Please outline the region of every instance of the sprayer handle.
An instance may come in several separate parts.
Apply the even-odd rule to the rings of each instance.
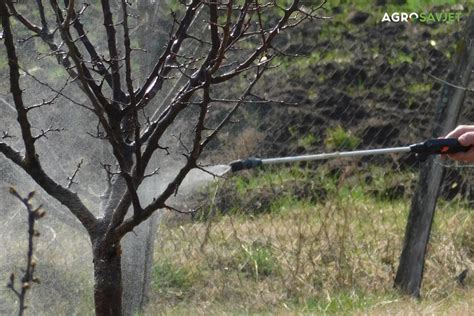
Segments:
[[[410,146],[411,151],[419,155],[428,156],[426,155],[445,154],[451,154],[461,152],[467,152],[472,146],[464,146],[460,144],[457,138],[441,138],[439,139],[429,139],[422,143],[418,143]]]

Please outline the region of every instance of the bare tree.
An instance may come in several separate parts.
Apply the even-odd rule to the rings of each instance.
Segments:
[[[122,315],[121,241],[124,236],[150,217],[158,208],[181,212],[168,202],[192,168],[202,169],[200,157],[206,147],[231,119],[233,113],[246,102],[256,84],[276,56],[281,53],[275,41],[283,31],[317,17],[316,12],[324,3],[306,7],[298,0],[287,1],[271,0],[191,0],[184,4],[181,14],[177,12],[170,15],[170,30],[164,46],[156,52],[151,71],[139,83],[140,69],[136,65],[140,58],[140,48],[133,46],[132,34],[136,29],[136,20],[132,12],[136,3],[128,0],[114,1],[102,0],[90,5],[69,0],[60,3],[56,0],[45,1],[39,0],[22,7],[16,1],[0,0],[0,12],[4,43],[8,59],[10,87],[22,140],[23,149],[15,149],[3,138],[0,144],[0,152],[24,171],[47,193],[66,207],[80,222],[89,234],[92,246],[95,283],[94,293],[96,315]],[[108,187],[100,210],[91,210],[73,188],[82,163],[71,173],[66,185],[62,185],[51,176],[42,165],[47,157],[38,155],[38,140],[48,141],[48,134],[62,130],[52,127],[40,129],[40,133],[35,136],[30,115],[31,111],[47,111],[60,97],[75,107],[88,111],[98,121],[96,133],[91,134],[91,142],[105,142],[113,154],[113,163],[102,165]],[[50,54],[63,67],[69,77],[64,86],[75,83],[87,98],[87,103],[78,102],[50,83],[41,81],[22,67],[18,57],[17,40],[24,42],[37,37],[50,49]],[[162,145],[164,136],[179,116],[189,113],[181,135],[177,136],[185,160],[163,190],[147,203],[140,198],[139,190],[146,178],[160,176],[159,171],[152,168],[152,162],[159,152],[169,150]],[[55,93],[52,98],[35,105],[25,105],[21,83],[21,71]],[[100,13],[104,26],[103,30],[92,30],[102,36],[104,42],[93,42],[84,21],[90,11]],[[169,82],[174,82],[179,86],[175,93],[156,109],[152,101],[165,89],[169,89]],[[237,97],[223,98],[217,95],[223,85],[228,87],[245,82]],[[210,120],[212,113],[218,109],[222,113],[220,121]],[[194,32],[199,24],[206,27],[204,34]],[[28,38],[14,38],[26,29]],[[184,45],[202,47],[184,51]],[[18,27],[12,28],[12,17],[16,19]]]

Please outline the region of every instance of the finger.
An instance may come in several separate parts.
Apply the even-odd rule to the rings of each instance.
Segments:
[[[444,137],[447,138],[456,138],[465,133],[469,126],[463,125],[459,125],[453,130]]]
[[[449,154],[448,156],[452,159],[457,161],[470,162],[474,162],[474,147],[472,147],[466,152],[461,152],[453,154]]]
[[[461,145],[466,146],[470,146],[474,145],[474,131],[469,131],[471,132],[467,132],[459,136],[458,140]]]
[[[469,132],[473,132],[474,130],[474,126],[466,125],[461,125],[446,135],[445,138],[457,138],[463,134]]]

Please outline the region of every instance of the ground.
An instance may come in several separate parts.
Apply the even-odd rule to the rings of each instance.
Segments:
[[[327,174],[322,170],[316,172],[295,170],[263,171],[232,179],[213,188],[227,193],[227,198],[220,202],[218,197],[209,211],[193,218],[171,218],[161,224],[160,231],[162,237],[156,246],[154,278],[149,307],[144,314],[162,311],[171,314],[273,313],[362,314],[439,314],[464,315],[474,308],[474,279],[471,273],[473,266],[474,243],[472,209],[461,199],[447,202],[442,200],[438,209],[428,252],[421,300],[416,300],[405,297],[392,288],[405,227],[410,191],[397,196],[383,194],[393,181],[414,182],[413,174],[394,174],[380,170],[372,170],[375,181],[363,181],[358,174],[339,185],[337,177]],[[307,182],[325,189],[324,195],[295,195]],[[262,193],[260,208],[237,202]],[[288,190],[266,198],[268,191],[278,192],[282,186]],[[468,269],[467,277],[461,282],[458,277],[464,269]]]

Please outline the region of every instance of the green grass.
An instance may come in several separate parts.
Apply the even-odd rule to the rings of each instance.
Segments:
[[[433,84],[431,83],[415,83],[408,86],[407,89],[410,93],[416,94],[429,92],[432,88]]]
[[[309,133],[304,136],[299,138],[298,141],[298,145],[305,148],[308,148],[315,144],[318,140],[318,138],[315,134]]]
[[[161,262],[153,267],[153,285],[160,291],[167,291],[175,289],[185,290],[191,287],[194,276],[193,272],[189,269],[185,267],[178,267],[170,262]]]
[[[395,297],[394,293],[389,293],[385,295],[381,295],[377,296],[364,293],[359,293],[355,291],[349,291],[328,295],[327,297],[319,299],[315,298],[311,298],[295,306],[302,309],[303,312],[323,314],[327,314],[346,313],[365,310],[377,304],[382,297],[389,299]]]
[[[401,51],[398,51],[391,56],[388,59],[389,64],[393,66],[399,66],[405,63],[411,64],[414,61],[412,56]]]
[[[237,257],[238,269],[243,272],[248,276],[255,279],[257,281],[262,278],[279,273],[279,267],[276,262],[271,247],[266,245],[255,242],[249,245],[247,244],[241,244],[241,250]]]
[[[345,129],[339,125],[334,128],[330,128],[326,129],[326,137],[324,141],[325,144],[328,149],[335,150],[347,149],[351,150],[356,148],[362,141],[350,131]]]

